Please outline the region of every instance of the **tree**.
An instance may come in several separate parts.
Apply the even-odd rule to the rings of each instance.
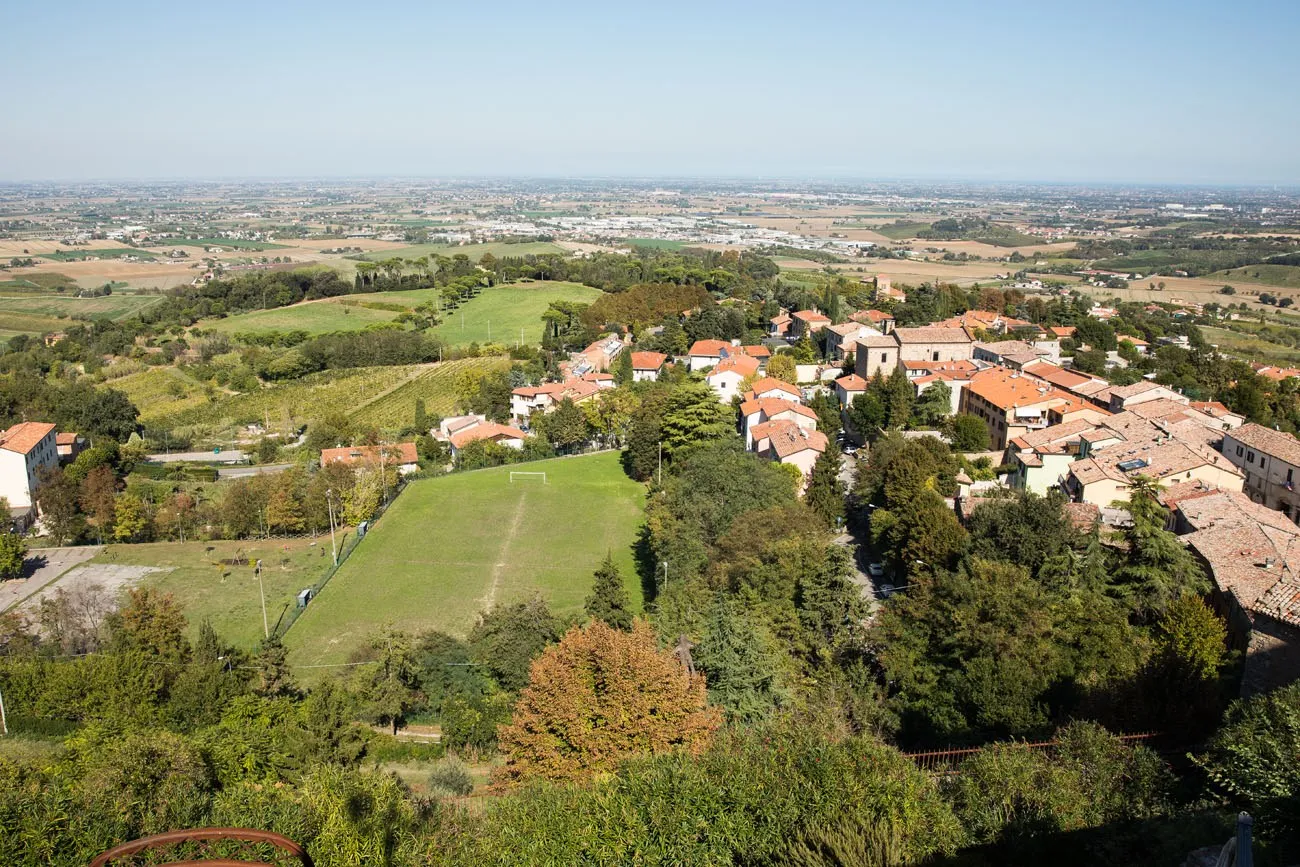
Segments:
[[[716,600],[710,610],[705,630],[693,651],[693,659],[705,674],[710,700],[724,710],[728,720],[749,723],[764,719],[785,702],[786,697],[779,684],[780,660],[771,638],[762,631],[746,613],[742,604],[736,599],[723,597]]]
[[[24,538],[14,533],[0,533],[0,581],[21,577],[28,546]]]
[[[374,666],[361,674],[358,691],[364,700],[367,714],[377,723],[390,725],[394,736],[406,722],[407,716],[421,705],[423,698],[419,688],[419,677],[411,639],[406,633],[393,630],[386,630],[372,638],[368,647],[379,656]]]
[[[70,544],[79,537],[84,526],[84,520],[78,509],[79,487],[59,470],[42,469],[38,473],[38,485],[35,495],[42,522],[55,542],[60,545]]]
[[[838,400],[833,392],[823,392],[819,391],[805,404],[817,414],[818,429],[827,435],[829,439],[834,440],[836,434],[841,428],[841,412]]]
[[[546,438],[557,450],[564,452],[585,444],[590,438],[590,433],[586,419],[581,409],[568,397],[559,402],[553,412],[543,416],[541,427]]]
[[[840,457],[837,450],[828,446],[815,462],[805,495],[805,503],[829,526],[836,526],[844,514],[845,504],[844,499],[845,493],[844,486],[839,476],[840,470]]]
[[[267,698],[276,698],[297,696],[298,691],[287,663],[287,652],[277,635],[273,634],[264,639],[251,661],[254,672],[252,688],[257,695]]]
[[[674,456],[691,446],[714,440],[726,439],[734,436],[734,427],[728,409],[719,402],[716,394],[705,384],[692,384],[676,389],[668,400],[662,425],[664,449],[666,454]]]
[[[127,604],[111,617],[109,622],[114,644],[126,650],[137,651],[168,662],[177,663],[187,661],[191,649],[185,636],[187,625],[181,606],[170,593],[163,593],[147,587],[128,589]]]
[[[940,380],[929,385],[918,397],[913,407],[913,414],[917,423],[921,426],[928,429],[937,429],[946,417],[951,414],[951,389],[946,382]]]
[[[620,386],[629,384],[633,381],[634,375],[632,356],[632,351],[626,348],[620,352],[616,359],[614,374],[616,384]]]
[[[514,691],[522,688],[528,682],[530,662],[548,645],[559,638],[558,624],[546,604],[539,596],[529,600],[508,604],[499,604],[481,615],[479,621],[471,631],[469,641],[471,657],[505,689]]]
[[[633,619],[630,600],[617,567],[612,558],[612,554],[608,553],[606,558],[596,572],[592,593],[587,597],[584,608],[589,617],[602,621],[614,628],[626,631],[631,628]]]
[[[1172,532],[1165,529],[1168,512],[1158,499],[1160,486],[1151,478],[1138,474],[1130,482],[1128,503],[1116,502],[1115,506],[1127,509],[1132,517],[1131,524],[1122,530],[1121,535],[1127,545],[1127,556],[1115,571],[1112,588],[1115,594],[1129,603],[1140,616],[1150,619],[1159,614],[1173,601],[1184,595],[1208,592],[1210,584],[1200,563]]]
[[[788,353],[776,353],[770,359],[767,365],[766,374],[771,377],[792,384],[797,384],[797,372],[796,363],[792,355]]]
[[[949,437],[951,441],[953,450],[957,452],[974,452],[987,451],[990,446],[990,437],[988,429],[983,420],[976,416],[962,413],[952,417],[949,423]]]
[[[130,542],[141,541],[145,536],[150,523],[145,504],[140,497],[127,491],[118,497],[115,519],[112,528],[113,540],[119,542]]]
[[[892,372],[885,383],[885,395],[886,427],[898,429],[905,428],[911,419],[912,407],[914,399],[914,387],[901,366]]]
[[[428,435],[430,428],[430,423],[427,412],[425,402],[423,398],[416,398],[414,405],[413,423],[413,427],[417,434],[424,435]]]
[[[110,465],[104,464],[95,467],[87,472],[80,486],[79,506],[88,517],[87,523],[94,529],[97,540],[101,543],[114,532],[116,504],[117,479]]]
[[[272,531],[285,534],[298,533],[304,529],[304,519],[299,501],[287,484],[280,483],[271,491],[266,508],[266,523]]]
[[[682,748],[696,753],[706,747],[722,719],[718,709],[708,706],[704,676],[687,673],[673,653],[657,649],[653,631],[645,621],[637,620],[629,633],[616,630],[598,620],[570,630],[557,645],[547,649],[534,663],[529,680],[516,705],[512,722],[500,729],[499,740],[507,759],[500,776],[509,782],[532,779],[581,780],[593,774],[613,771],[623,759],[642,754],[656,754]]]
[[[1294,852],[1300,845],[1300,684],[1293,685],[1234,703],[1225,716],[1224,725],[1211,741],[1207,752],[1195,760],[1206,771],[1213,789],[1237,809],[1250,810],[1261,836],[1278,844],[1280,851]]]

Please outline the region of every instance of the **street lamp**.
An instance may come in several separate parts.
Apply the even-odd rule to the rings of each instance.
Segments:
[[[335,540],[335,529],[334,516],[332,508],[332,489],[327,489],[326,493],[330,524],[331,536],[332,559],[335,566],[338,564],[338,558]]]

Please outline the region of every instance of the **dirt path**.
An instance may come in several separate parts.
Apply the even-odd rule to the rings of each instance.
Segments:
[[[495,603],[499,591],[503,571],[508,561],[509,548],[517,534],[524,515],[527,496],[526,492],[521,494],[509,528],[504,538],[497,562],[493,566],[489,588],[479,610],[489,610]]]

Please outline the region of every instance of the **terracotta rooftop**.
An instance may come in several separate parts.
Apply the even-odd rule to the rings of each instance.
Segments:
[[[55,431],[55,424],[36,422],[21,422],[10,427],[0,435],[0,449],[23,454],[27,454],[34,448],[49,434]]]
[[[740,409],[742,415],[747,417],[760,412],[766,421],[783,413],[793,413],[816,421],[818,417],[814,411],[801,404],[778,398],[759,398],[742,402]]]
[[[1045,356],[1049,354],[1047,350],[1039,349],[1026,342],[1017,340],[1005,340],[989,343],[977,343],[976,346],[983,351],[998,355],[1017,354],[1027,354],[1037,357]]]
[[[1300,466],[1300,440],[1291,434],[1271,429],[1255,423],[1248,423],[1226,433],[1226,435],[1252,449],[1296,466]]]
[[[1009,410],[1013,408],[1067,402],[1073,397],[1044,382],[1016,371],[996,367],[981,371],[971,376],[967,390],[1003,410]]]
[[[56,445],[74,445],[76,442],[79,434],[72,432],[60,432],[56,434]]]
[[[1049,329],[1051,333],[1059,338],[1065,338],[1073,336],[1076,330],[1075,326],[1053,326]]]
[[[793,317],[805,322],[831,322],[830,318],[815,310],[798,311],[792,314]]]
[[[513,427],[493,422],[488,422],[457,433],[451,436],[450,440],[453,446],[459,449],[471,442],[487,439],[495,440],[504,439],[524,439],[527,435],[522,431]]]
[[[802,394],[798,387],[784,381],[770,377],[765,377],[751,383],[750,395],[761,396],[764,392],[779,391],[792,395],[798,400],[802,400]]]
[[[891,335],[882,336],[870,335],[865,337],[857,339],[857,343],[868,348],[897,348],[899,344],[897,340]]]
[[[849,374],[835,380],[835,384],[839,386],[846,391],[865,391],[868,384],[866,380],[856,374]]]
[[[1141,395],[1157,389],[1168,388],[1150,381],[1143,381],[1124,386],[1117,386],[1112,388],[1110,394],[1122,400]]]
[[[925,327],[897,328],[893,332],[897,337],[900,343],[924,344],[935,343],[969,343],[973,342],[969,334],[961,328],[952,328],[932,326]]]
[[[339,462],[347,464],[362,462],[380,462],[391,463],[405,465],[418,463],[418,455],[414,442],[376,446],[359,446],[321,449],[321,464]]]
[[[1075,442],[1082,438],[1083,434],[1097,430],[1097,425],[1082,419],[1077,419],[1023,434],[1012,439],[1011,443],[1021,449],[1051,452],[1064,452],[1063,443]]]
[[[705,377],[710,380],[723,373],[734,372],[744,377],[755,375],[759,369],[759,364],[758,360],[743,354],[725,356]]]
[[[887,321],[893,321],[895,317],[893,315],[872,309],[859,311],[851,315],[849,318],[855,321],[869,321],[873,323],[879,323]]]
[[[828,440],[825,434],[817,430],[809,431],[791,422],[768,431],[769,449],[781,459],[808,449],[821,453],[827,448]]]
[[[632,352],[631,357],[632,365],[634,370],[657,370],[664,365],[667,360],[666,354],[655,352]]]
[[[1061,388],[1078,393],[1078,387],[1088,383],[1097,382],[1092,377],[1073,371],[1062,368],[1043,360],[1039,360],[1023,365],[1022,370]],[[1098,382],[1098,385],[1104,387],[1105,382]]]
[[[733,345],[728,341],[707,339],[695,341],[691,346],[688,354],[692,356],[713,357],[720,357],[724,349],[734,349]]]

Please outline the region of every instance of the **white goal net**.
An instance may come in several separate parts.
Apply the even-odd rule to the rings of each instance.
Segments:
[[[513,484],[518,480],[535,482],[540,480],[541,484],[547,484],[547,477],[545,472],[510,471],[509,476],[509,481]]]

